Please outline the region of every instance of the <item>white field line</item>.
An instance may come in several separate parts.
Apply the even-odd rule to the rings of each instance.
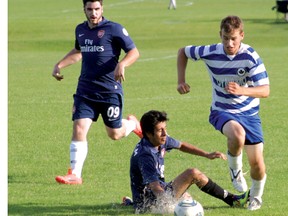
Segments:
[[[142,2],[145,0],[129,0],[131,1],[120,2],[122,3],[106,4],[108,5],[104,4],[105,9],[107,7],[113,7],[121,5],[133,4],[134,3]],[[77,10],[79,9],[75,10],[62,10],[62,13],[68,13],[83,10],[81,9]],[[185,6],[189,6],[193,5],[193,2],[189,2],[185,4]]]
[[[176,59],[176,55],[169,55],[171,56],[167,56],[156,58],[147,58],[141,59],[141,58],[137,61],[140,62],[155,61],[160,60],[164,60],[174,58]]]
[[[117,6],[122,5],[132,4],[138,2],[142,2],[145,0],[132,0],[124,2],[119,3],[121,2],[113,4],[104,5],[104,7],[113,7]]]

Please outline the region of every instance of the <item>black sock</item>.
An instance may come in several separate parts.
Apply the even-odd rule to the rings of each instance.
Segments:
[[[225,190],[215,183],[210,179],[209,179],[208,183],[203,187],[201,188],[199,187],[202,191],[210,195],[219,199],[220,199],[226,203],[231,206],[233,205],[233,194],[232,194]]]

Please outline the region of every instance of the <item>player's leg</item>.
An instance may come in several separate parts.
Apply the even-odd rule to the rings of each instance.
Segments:
[[[73,130],[72,139],[70,145],[70,167],[68,171],[67,175],[61,176],[56,176],[56,181],[63,184],[82,184],[82,177],[81,179],[82,170],[87,154],[88,150],[87,135],[90,127],[94,118],[95,122],[98,117],[98,113],[95,114],[92,104],[88,101],[74,95],[73,116],[72,114],[73,126]]]
[[[207,176],[197,169],[193,168],[194,169],[188,169],[182,173],[177,177],[175,179],[172,184],[174,195],[176,199],[180,198],[185,191],[193,184],[196,184],[198,188],[202,190],[204,192],[216,198],[220,199],[226,203],[231,206],[242,206],[247,203],[249,191],[248,193],[248,191],[243,194],[239,196],[234,195],[225,190],[217,184],[207,177]]]
[[[142,132],[142,130],[139,122],[135,116],[131,115],[130,115],[126,118],[128,119],[121,119],[121,126],[118,128],[112,128],[115,126],[110,126],[110,127],[106,125],[106,130],[109,137],[114,140],[118,140],[129,135],[132,131],[140,138],[142,138],[143,137]],[[109,123],[108,125],[110,125]]]
[[[242,167],[243,165],[242,156],[242,152],[245,142],[245,136],[246,134],[244,129],[238,122],[234,120],[231,120],[227,122],[223,125],[222,132],[227,138],[227,142],[228,152],[227,156],[229,165],[231,180],[235,189],[240,192],[243,192],[247,190],[247,184],[245,179],[243,175]]]
[[[82,173],[82,169],[88,152],[88,148],[87,135],[89,130],[92,123],[92,119],[88,118],[82,118],[84,119],[80,119],[74,120],[73,127],[73,133],[72,140],[70,146],[70,165],[72,172],[72,174],[74,174],[79,178],[81,178]]]
[[[85,119],[80,119],[74,120],[73,127],[73,134],[72,139],[70,145],[70,168],[66,176],[58,176],[56,177],[56,181],[63,184],[82,184],[82,180],[81,176],[82,174],[82,170],[88,151],[87,134],[92,123],[92,120],[88,118],[83,118]]]
[[[193,168],[189,169],[188,169],[183,172],[174,179],[172,184],[174,196],[177,199],[179,199],[186,191],[192,184],[196,184],[202,187],[207,184],[208,180],[208,178],[202,173],[197,169]]]
[[[106,103],[102,105],[101,113],[106,129],[108,135],[111,139],[116,140],[120,139],[120,138],[128,136],[132,131],[136,134],[141,138],[142,138],[142,132],[139,121],[138,121],[136,117],[132,115],[129,115],[126,120],[122,118],[123,108],[122,96],[117,94],[116,94],[109,98],[110,103]]]
[[[250,172],[252,183],[251,189],[250,192],[250,204],[248,208],[250,210],[256,210],[260,208],[261,208],[262,202],[262,197],[266,180],[266,169],[264,161],[263,152],[263,143],[258,143],[260,144],[252,145],[246,145],[245,147],[247,154],[250,166]]]
[[[172,4],[172,0],[169,0],[168,10],[169,9],[170,11]]]
[[[172,4],[174,9],[176,9],[176,0],[172,0]]]

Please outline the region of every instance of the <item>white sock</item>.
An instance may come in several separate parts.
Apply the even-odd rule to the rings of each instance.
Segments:
[[[122,124],[124,124],[126,128],[125,135],[125,137],[129,135],[136,127],[136,125],[135,121],[132,120],[122,119]]]
[[[264,178],[261,180],[255,180],[251,178],[252,182],[252,185],[250,191],[250,195],[251,197],[255,197],[261,202],[262,202],[262,198],[261,198],[263,194],[264,190],[265,182],[266,184],[266,179],[267,175],[265,174]]]
[[[232,156],[229,152],[228,150],[227,154],[228,162],[230,168],[234,170],[238,170],[242,169],[242,153],[241,151],[240,155],[236,156]]]
[[[70,145],[70,164],[72,171],[72,173],[76,175],[77,177],[81,178],[82,168],[88,152],[88,143],[86,142],[76,141],[72,141]]]

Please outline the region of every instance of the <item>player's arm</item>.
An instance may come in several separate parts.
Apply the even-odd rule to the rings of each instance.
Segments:
[[[159,182],[160,181],[155,181],[153,182],[152,182],[148,184],[148,188],[152,190],[153,193],[157,198],[162,196],[165,192],[163,188],[161,186]]]
[[[57,63],[56,64],[54,67],[52,74],[53,78],[54,76],[56,80],[60,81],[64,78],[63,75],[61,75],[60,71],[61,69],[73,64],[77,62],[82,59],[82,55],[80,51],[74,48],[69,52],[68,52],[66,56]]]
[[[190,86],[186,83],[185,79],[185,75],[187,66],[188,59],[185,53],[185,47],[179,49],[177,59],[177,66],[178,78],[178,82],[177,91],[181,94],[185,94],[189,92],[190,90]]]
[[[270,92],[270,87],[269,85],[265,85],[252,87],[244,87],[234,82],[229,82],[225,89],[228,93],[236,95],[240,95],[252,97],[257,98],[266,98],[269,96]]]
[[[197,147],[186,142],[181,142],[180,145],[179,149],[180,151],[195,155],[201,156],[210,159],[220,158],[221,159],[226,160],[227,158],[225,154],[217,151],[215,152],[210,153],[203,150]]]
[[[129,50],[123,58],[117,65],[114,72],[114,76],[115,80],[120,82],[125,81],[125,68],[131,65],[138,59],[140,55],[138,50],[136,47],[131,50]]]

